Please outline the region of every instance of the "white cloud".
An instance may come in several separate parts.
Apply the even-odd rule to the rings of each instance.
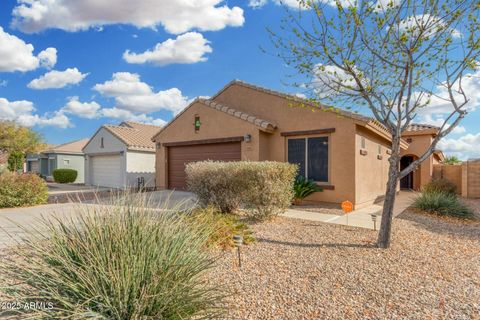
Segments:
[[[37,114],[28,114],[20,115],[15,121],[23,126],[32,127],[37,125],[40,126],[53,126],[65,129],[72,126],[68,117],[64,114],[60,112],[55,112],[52,117],[44,116],[40,116]]]
[[[283,5],[292,8],[297,9],[304,10],[308,8],[304,3],[299,0],[272,0],[270,1],[278,5]],[[269,0],[249,0],[248,6],[254,8],[260,8],[267,4]],[[354,0],[340,0],[340,3],[345,7],[355,5],[357,2]],[[319,2],[335,7],[337,7],[336,0],[324,0]]]
[[[480,133],[475,134],[468,134],[464,135],[457,139],[451,138],[445,138],[440,141],[438,145],[440,149],[441,149],[447,154],[455,155],[464,160],[475,158],[480,158],[480,148],[478,147],[480,144]]]
[[[58,71],[54,70],[47,73],[38,78],[31,81],[27,86],[32,89],[41,89],[62,88],[66,86],[80,83],[89,73],[82,74],[77,68],[69,68],[63,71]]]
[[[409,35],[414,37],[418,37],[419,31],[423,31],[424,37],[429,37],[440,31],[443,31],[447,26],[445,22],[441,18],[428,14],[422,14],[409,17],[406,19],[399,22],[398,26],[398,30],[405,32]],[[461,33],[455,29],[451,29],[451,35],[457,38],[461,36]]]
[[[23,40],[13,35],[6,33],[0,25],[0,72],[10,72],[19,71],[24,72],[34,70],[40,66],[49,68],[54,66],[56,62],[56,48],[47,48],[46,50],[42,51],[36,56],[33,53],[34,49],[33,45],[25,43]]]
[[[248,6],[254,8],[258,8],[262,7],[268,3],[268,0],[249,0]]]
[[[315,90],[316,95],[321,98],[328,97],[334,95],[338,95],[338,92],[348,92],[350,88],[358,88],[355,79],[340,68],[336,66],[332,65],[326,65],[316,64],[314,72],[314,77],[311,83],[306,85],[306,86],[311,88]]]
[[[99,118],[108,118],[123,121],[132,121],[162,126],[167,122],[162,119],[152,117],[142,113],[138,113],[127,110],[114,107],[112,108],[102,108],[96,101],[86,102],[81,102],[77,96],[69,98],[68,103],[56,113],[61,114],[70,114],[80,118],[92,119]]]
[[[181,35],[174,39],[169,39],[161,43],[158,43],[153,50],[148,50],[140,54],[132,53],[128,50],[124,52],[123,57],[128,63],[134,63],[138,64],[147,63],[152,63],[160,66],[177,63],[182,64],[191,64],[208,60],[204,55],[213,51],[209,45],[209,41],[204,38],[202,34],[195,32],[190,32]]]
[[[7,80],[0,80],[0,87],[4,87],[7,86],[8,82]]]
[[[11,102],[4,98],[0,98],[0,119],[4,120],[15,121],[21,125],[31,127],[36,125],[43,126],[53,126],[62,128],[66,128],[71,126],[70,122],[67,116],[58,111],[53,113],[52,115],[46,114],[42,116],[33,113],[35,110],[33,103],[25,100],[17,101],[11,101]]]
[[[434,115],[428,114],[426,114],[421,117],[419,122],[422,123],[433,125],[438,127],[442,127],[443,126],[445,122],[445,118],[441,116]],[[457,134],[461,134],[466,132],[466,128],[464,126],[458,125],[452,130],[452,133]],[[445,126],[445,130],[451,126],[447,123]]]
[[[447,89],[443,86],[438,86],[436,92],[436,96],[432,96],[430,99],[430,103],[428,106],[418,110],[418,115],[425,117],[431,115],[441,116],[449,114],[454,110],[452,104],[448,101],[449,97]],[[475,72],[464,75],[462,82],[462,87],[469,101],[464,107],[465,110],[472,112],[476,110],[480,105],[480,69]],[[457,92],[453,95],[459,102],[463,101],[463,97]]]
[[[116,108],[127,110],[134,112],[140,112],[149,113],[162,110],[167,110],[171,111],[175,114],[184,108],[188,103],[188,98],[182,95],[181,91],[177,88],[173,88],[162,91],[154,92],[150,86],[146,83],[141,81],[139,75],[126,72],[113,73],[112,79],[101,84],[96,84],[93,89],[101,93],[102,95],[114,98],[116,103]]]
[[[70,0],[18,0],[19,4],[14,8],[12,25],[27,33],[32,33],[51,28],[57,28],[69,31],[85,30],[89,28],[118,23],[130,24],[141,28],[145,27],[154,28],[161,25],[170,33],[179,34],[194,29],[205,31],[219,30],[229,26],[242,26],[244,22],[243,10],[239,7],[228,7],[228,5],[221,5],[223,0],[200,0],[192,1],[182,0],[178,1],[138,0],[134,1],[128,0],[90,0],[86,1]]]
[[[144,114],[136,114],[128,110],[119,109],[114,107],[115,108],[106,108],[101,110],[101,116],[106,117],[113,119],[117,119],[121,121],[132,121],[161,126],[165,125],[167,123],[163,119],[155,118],[148,116]]]
[[[99,116],[98,112],[101,108],[99,104],[95,101],[89,102],[80,102],[78,97],[74,96],[69,98],[69,100],[66,104],[61,110],[63,112],[72,114],[77,116],[83,118],[91,119],[96,118]]]
[[[50,47],[45,50],[41,51],[38,55],[40,66],[47,68],[53,68],[55,65],[57,61],[57,52],[56,48],[54,48]]]

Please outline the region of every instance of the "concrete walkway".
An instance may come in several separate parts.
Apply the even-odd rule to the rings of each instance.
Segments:
[[[286,217],[306,220],[323,222],[372,229],[374,229],[374,224],[372,220],[372,215],[377,215],[376,224],[377,231],[380,225],[383,203],[379,203],[353,211],[347,215],[342,215],[324,214],[316,212],[305,211],[294,209],[289,209],[282,215]],[[409,191],[400,191],[396,198],[394,209],[394,218],[410,206],[417,195],[417,193]]]

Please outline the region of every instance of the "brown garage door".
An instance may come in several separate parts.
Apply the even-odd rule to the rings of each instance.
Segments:
[[[230,142],[226,143],[220,143],[184,146],[168,147],[168,181],[169,189],[186,189],[186,177],[185,168],[186,164],[191,162],[208,160],[225,161],[237,161],[241,160],[241,146],[240,142]]]

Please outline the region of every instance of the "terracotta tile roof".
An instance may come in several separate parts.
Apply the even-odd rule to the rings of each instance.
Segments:
[[[43,153],[82,153],[82,150],[89,140],[87,139],[83,139],[75,141],[74,141],[58,145],[48,145],[48,148],[45,150],[41,152]]]
[[[210,99],[213,100],[229,87],[234,84],[237,84],[258,91],[266,93],[277,96],[283,98],[289,99],[296,102],[299,102],[316,107],[327,110],[331,110],[332,112],[358,120],[367,122],[373,119],[354,112],[347,111],[343,109],[330,106],[319,106],[318,104],[306,99],[296,96],[296,95],[284,93],[266,88],[248,83],[237,79],[232,81],[225,86],[217,93]]]
[[[257,126],[269,131],[273,130],[277,127],[276,124],[270,122],[266,120],[261,119],[257,117],[224,105],[215,102],[211,100],[198,99],[199,102],[214,109],[218,110],[238,118],[245,121],[249,122]]]
[[[439,130],[440,128],[436,126],[425,124],[410,124],[404,132],[415,132],[429,130]]]
[[[160,130],[160,127],[152,125],[148,125],[129,121],[130,122],[123,122],[119,125],[107,125],[101,126],[104,128],[126,144],[128,149],[142,150],[146,150],[155,151],[155,143],[151,140],[152,136]]]

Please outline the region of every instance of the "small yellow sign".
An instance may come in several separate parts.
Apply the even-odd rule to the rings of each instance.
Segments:
[[[342,202],[341,204],[342,210],[345,212],[343,213],[348,213],[353,211],[353,203],[347,200],[347,201]]]

